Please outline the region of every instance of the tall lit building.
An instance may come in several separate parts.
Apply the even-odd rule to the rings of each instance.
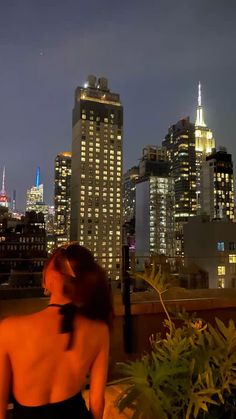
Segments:
[[[196,215],[196,165],[195,142],[195,125],[189,121],[189,116],[179,121],[170,127],[168,132],[162,145],[166,148],[168,158],[170,162],[170,168],[171,174],[174,179],[175,202],[174,207],[175,216],[176,242],[176,255],[183,256],[183,224],[187,222],[190,217]]]
[[[38,214],[42,213],[44,217],[46,229],[47,234],[51,234],[51,215],[49,212],[49,206],[45,204],[44,199],[44,186],[41,182],[40,167],[38,167],[36,172],[36,176],[35,185],[30,188],[27,190],[26,199],[26,212],[30,212],[33,211]]]
[[[71,152],[62,152],[57,155],[55,159],[54,192],[54,203],[55,209],[54,228],[56,239],[57,246],[58,245],[68,242],[70,238],[70,223],[71,201]]]
[[[207,126],[204,120],[204,113],[202,105],[201,83],[199,81],[198,90],[198,100],[197,113],[195,125],[195,140],[196,162],[196,183],[197,205],[199,211],[200,209],[200,205],[201,201],[200,194],[201,187],[200,182],[200,177],[201,167],[207,156],[212,152],[215,147],[215,139],[213,138],[213,134],[211,130]]]
[[[136,184],[139,177],[139,168],[138,166],[134,166],[125,173],[123,177],[123,223],[126,223],[131,221],[135,216],[135,212],[136,192]]]
[[[26,212],[34,211],[38,213],[38,212],[42,212],[44,211],[39,211],[40,207],[41,209],[44,204],[43,188],[43,184],[41,183],[40,174],[40,169],[38,166],[36,173],[36,180],[35,185],[28,189],[27,188],[26,201]]]
[[[174,234],[175,236],[174,221],[174,182],[170,174],[169,166],[167,162],[163,165],[163,162],[155,161],[156,171],[153,164],[153,170],[151,175],[147,175],[139,179],[136,186],[135,237],[135,254],[136,258],[142,258],[151,254],[163,254],[167,256],[174,256],[175,245]]]
[[[3,169],[2,181],[2,185],[0,193],[0,206],[2,206],[8,208],[9,208],[10,204],[10,199],[8,197],[6,193],[5,182],[5,166]]]
[[[111,92],[108,87],[107,79],[101,77],[97,80],[95,76],[88,76],[88,83],[83,87],[78,87],[75,92],[75,100],[73,112],[72,155],[71,209],[71,239],[76,240],[90,249],[107,270],[110,277],[114,279],[120,279],[122,212],[122,197],[121,193],[122,181],[122,148],[123,126],[123,108],[121,104],[119,94]]]
[[[225,219],[234,220],[234,187],[233,164],[231,154],[227,153],[226,149],[222,147],[218,151],[214,150],[211,154],[206,157],[206,161],[202,164],[201,175],[201,191],[200,195],[201,199],[201,212],[210,216],[210,219],[220,218]]]

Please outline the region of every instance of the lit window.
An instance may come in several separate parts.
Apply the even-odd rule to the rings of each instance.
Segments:
[[[229,263],[236,263],[236,254],[229,254]]]
[[[223,241],[219,241],[218,243],[217,241],[217,250],[220,251],[224,251],[225,249],[224,242]]]
[[[223,265],[219,265],[217,269],[219,277],[221,275],[225,275],[225,266]]]
[[[225,288],[225,278],[218,278],[218,288]]]

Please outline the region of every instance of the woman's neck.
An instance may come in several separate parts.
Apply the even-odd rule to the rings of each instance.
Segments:
[[[67,298],[63,296],[58,296],[54,295],[50,297],[49,304],[59,304],[63,305],[71,302],[72,301]]]

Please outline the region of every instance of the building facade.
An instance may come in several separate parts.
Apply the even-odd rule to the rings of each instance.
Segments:
[[[50,236],[52,233],[52,207],[44,203],[44,186],[41,182],[41,180],[40,167],[38,167],[36,172],[36,176],[35,185],[28,189],[27,188],[26,199],[26,212],[32,212],[32,211],[38,214],[41,213],[43,214],[45,222],[46,231]]]
[[[135,216],[135,212],[136,192],[136,185],[137,181],[139,178],[139,168],[138,166],[134,166],[125,173],[123,177],[123,223],[129,223]]]
[[[221,219],[211,221],[209,216],[204,215],[191,218],[188,223],[184,225],[185,262],[185,266],[197,265],[209,273],[209,288],[226,288],[236,287],[236,223]]]
[[[215,139],[213,138],[213,134],[211,130],[207,126],[204,119],[204,113],[202,103],[201,83],[199,81],[198,90],[198,100],[197,113],[195,125],[195,141],[196,163],[196,188],[197,206],[197,210],[200,214],[201,210],[201,200],[200,196],[201,188],[201,168],[206,159],[206,156],[210,155],[215,147]]]
[[[101,77],[97,80],[95,76],[89,76],[87,84],[83,87],[78,87],[75,92],[75,100],[73,112],[72,147],[71,211],[71,240],[76,240],[91,250],[98,261],[107,269],[109,276],[113,279],[120,279],[121,247],[122,213],[122,150],[123,128],[123,109],[120,99],[119,94],[111,92],[108,87],[107,79]]]
[[[202,164],[201,175],[201,191],[200,195],[201,199],[201,209],[202,213],[209,215],[210,219],[218,218],[234,220],[234,181],[232,157],[225,148],[220,148],[217,152],[215,149],[213,153],[206,157],[206,161]]]
[[[70,227],[71,205],[71,152],[62,152],[57,155],[55,159],[54,176],[54,203],[55,213],[54,224],[54,228],[56,243],[58,245],[64,244],[70,240]]]
[[[147,146],[143,148],[143,151],[142,156],[140,160],[139,167],[139,176],[142,177],[149,176],[157,170],[156,162],[167,162],[167,152],[165,148],[163,147],[151,145],[147,145]],[[162,165],[159,163],[158,165],[159,169]]]
[[[170,127],[163,143],[167,153],[167,157],[170,163],[170,172],[174,180],[174,187],[175,201],[174,205],[175,221],[176,256],[183,256],[183,225],[188,221],[190,217],[195,216],[197,208],[196,201],[196,164],[195,141],[195,125],[189,121],[189,117],[188,117],[179,121]]]
[[[40,168],[38,167],[36,172],[36,176],[35,185],[28,189],[27,188],[26,199],[26,212],[35,211],[36,213],[41,212],[45,212],[44,203],[44,190],[42,182],[41,184]]]
[[[46,232],[43,214],[33,212],[29,212],[20,220],[12,218],[12,214],[0,214],[0,282],[10,281],[11,285],[20,285],[24,286],[35,285],[40,286],[41,282],[41,274],[44,263],[47,257],[46,240]]]
[[[142,168],[143,175],[136,184],[136,198],[135,221],[135,251],[136,257],[141,258],[154,254],[163,254],[167,256],[174,256],[175,242],[174,235],[175,231],[174,224],[174,181],[170,174],[170,163],[161,159],[160,155],[156,155],[155,160],[150,158],[150,154],[146,154],[146,148],[145,147],[140,164]],[[141,164],[145,161],[145,165]]]
[[[39,212],[43,212],[45,210],[44,206],[43,195],[44,195],[43,188],[43,184],[38,185],[40,186],[32,186],[31,188],[27,189],[26,202],[26,212],[33,211]]]
[[[137,183],[136,188],[136,207],[135,248],[135,252],[136,258],[143,258],[152,254],[163,254],[172,257],[174,256],[175,243],[174,236],[174,215],[173,211],[174,199],[174,183],[171,177],[150,176],[150,177]]]
[[[5,185],[5,166],[3,169],[2,182],[2,186],[0,192],[0,206],[8,208],[10,207],[10,200],[8,196],[7,195]]]

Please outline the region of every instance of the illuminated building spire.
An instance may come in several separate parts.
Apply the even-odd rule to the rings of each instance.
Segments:
[[[198,106],[201,107],[202,106],[201,101],[201,84],[199,81],[198,88]]]
[[[5,184],[5,165],[3,168],[2,182],[1,195],[4,196],[6,195]]]
[[[201,86],[201,84],[199,81],[198,88],[198,100],[197,115],[195,125],[198,127],[206,127],[206,125],[204,121],[203,109],[202,104]]]
[[[36,173],[36,187],[40,187],[39,186],[41,182],[40,177],[40,168],[38,165]]]

